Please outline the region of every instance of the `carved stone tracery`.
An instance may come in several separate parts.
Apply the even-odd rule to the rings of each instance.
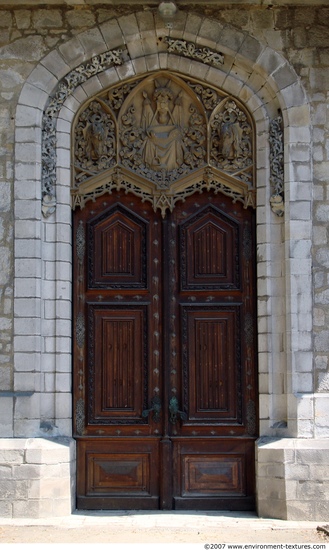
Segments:
[[[74,129],[74,143],[72,163],[74,167],[74,180],[72,186],[72,206],[83,208],[87,201],[107,192],[112,193],[114,189],[124,189],[152,203],[155,210],[160,209],[164,217],[167,210],[172,211],[177,201],[193,193],[209,189],[231,196],[234,201],[242,201],[245,207],[255,206],[253,128],[251,117],[236,99],[210,86],[163,71],[154,75],[115,86],[93,98],[77,117]]]

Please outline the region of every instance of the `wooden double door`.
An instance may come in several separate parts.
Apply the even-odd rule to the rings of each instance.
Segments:
[[[207,193],[192,195],[164,217],[148,203],[133,195],[119,192],[99,198],[74,214],[75,265],[74,280],[74,427],[77,444],[77,507],[81,509],[184,509],[201,510],[220,509],[245,510],[254,508],[254,444],[257,433],[257,414],[254,249],[254,212],[224,196]]]

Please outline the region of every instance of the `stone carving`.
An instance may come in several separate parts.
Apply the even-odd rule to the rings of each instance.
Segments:
[[[232,174],[247,183],[252,183],[253,176],[252,135],[252,129],[251,124],[248,120],[246,113],[242,111],[231,98],[218,106],[211,121],[211,145],[210,158],[213,165],[227,172]]]
[[[169,79],[160,78],[151,83],[134,96],[133,100],[126,108],[121,117],[121,127],[120,138],[122,146],[120,154],[122,164],[154,182],[161,188],[167,188],[171,182],[206,163],[206,129],[205,118],[197,107],[191,103],[191,99],[186,92]]]
[[[164,217],[167,210],[172,211],[177,202],[196,192],[211,189],[231,197],[233,202],[240,201],[246,207],[255,205],[253,146],[253,128],[251,118],[238,101],[211,86],[160,70],[157,74],[118,85],[97,95],[79,115],[74,131],[75,143],[72,161],[74,172],[72,188],[72,208],[83,208],[86,202],[104,194],[122,189],[152,203],[154,210],[159,209]]]
[[[101,103],[94,101],[89,104],[87,109],[80,115],[76,128],[75,141],[75,157],[74,161],[77,177],[80,182],[90,176],[115,165],[116,157],[115,123],[112,118],[111,114],[105,111]]]
[[[194,43],[188,42],[184,40],[174,39],[165,36],[165,40],[168,45],[168,53],[177,53],[184,56],[201,61],[204,63],[216,66],[221,66],[224,62],[224,56],[220,53],[205,47],[201,48],[197,47]]]
[[[103,71],[113,65],[120,65],[124,62],[122,56],[123,52],[122,48],[108,51],[94,57],[87,62],[80,65],[75,69],[66,75],[59,83],[53,97],[51,97],[43,115],[42,126],[42,193],[43,199],[42,208],[42,212],[45,217],[49,217],[55,210],[56,204],[55,192],[56,174],[56,129],[57,117],[59,112],[67,98],[73,93],[77,86],[83,83],[93,76]]]
[[[205,109],[210,114],[219,103],[221,101],[225,98],[224,94],[222,95],[212,88],[208,86],[205,86],[199,83],[195,83],[188,80],[188,85],[193,89],[200,99]]]
[[[281,115],[271,121],[269,131],[270,153],[270,180],[273,193],[270,199],[271,210],[277,215],[281,217],[284,215],[284,160],[283,129],[283,120]]]

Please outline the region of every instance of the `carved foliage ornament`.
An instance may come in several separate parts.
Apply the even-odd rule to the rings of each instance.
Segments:
[[[85,82],[93,76],[98,74],[113,65],[121,65],[123,62],[123,49],[116,49],[104,53],[94,57],[87,62],[80,65],[75,69],[66,75],[60,82],[54,94],[50,99],[43,115],[42,126],[42,187],[43,203],[42,209],[44,217],[47,217],[53,213],[56,207],[55,189],[56,177],[56,125],[59,112],[67,98],[74,92],[77,86]]]
[[[72,201],[73,209],[78,205],[82,208],[87,201],[114,189],[123,189],[153,203],[153,207],[161,210],[163,216],[167,209],[172,210],[177,200],[183,200],[188,195],[206,188],[232,196],[234,201],[239,200],[246,206],[255,206],[254,173],[253,130],[251,117],[238,101],[223,92],[199,82],[162,71],[153,75],[116,86],[96,96],[78,114],[74,129]]]
[[[272,194],[270,201],[271,207],[273,212],[280,217],[284,215],[284,151],[283,120],[281,115],[270,122],[270,135],[269,139],[270,143],[270,175]]]

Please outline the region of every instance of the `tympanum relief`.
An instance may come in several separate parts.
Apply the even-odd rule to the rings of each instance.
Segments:
[[[190,79],[185,79],[166,72],[161,72],[154,75],[115,87],[94,97],[78,115],[74,129],[74,146],[73,150],[74,180],[72,187],[73,207],[83,207],[86,201],[107,192],[122,188],[152,202],[154,209],[160,208],[164,216],[167,209],[172,210],[176,202],[195,192],[205,189],[214,189],[244,203],[245,207],[255,204],[253,145],[253,127],[251,118],[236,99],[216,89]]]

